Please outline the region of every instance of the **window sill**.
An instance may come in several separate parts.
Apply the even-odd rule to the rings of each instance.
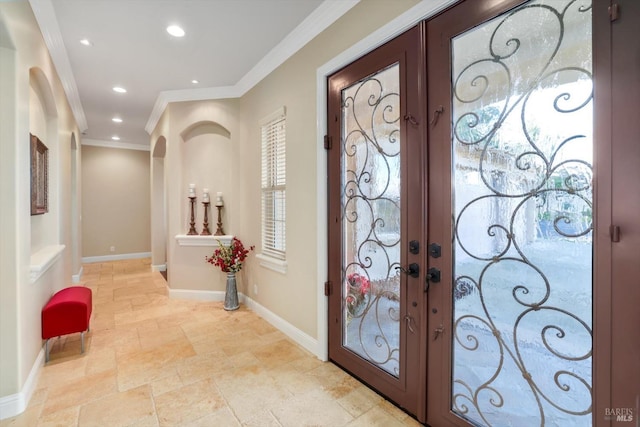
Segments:
[[[35,283],[60,257],[65,248],[65,245],[50,245],[31,255],[30,262],[30,283]]]
[[[287,262],[283,260],[276,259],[262,254],[257,254],[256,257],[258,259],[261,266],[274,271],[278,272],[282,274],[286,274],[287,270]]]
[[[214,235],[176,235],[175,238],[180,246],[199,246],[218,247],[219,245],[218,241],[226,245],[230,244],[234,236],[232,235],[212,236]]]

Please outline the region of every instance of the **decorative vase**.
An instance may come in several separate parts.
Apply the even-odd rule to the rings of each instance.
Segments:
[[[235,310],[239,308],[239,304],[237,291],[236,278],[236,272],[228,272],[227,275],[226,290],[225,294],[224,309],[228,311]]]

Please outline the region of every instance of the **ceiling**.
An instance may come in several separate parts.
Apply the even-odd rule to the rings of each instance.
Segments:
[[[239,97],[314,37],[356,4],[360,0],[29,0],[85,141],[106,141],[116,146],[149,145],[149,135],[169,102],[220,98]],[[180,38],[169,35],[165,29],[172,24],[179,24],[187,34]],[[123,87],[128,91],[123,94],[112,91],[113,86]],[[79,42],[87,38],[92,45],[86,46]],[[122,123],[112,122],[113,117],[122,118]]]

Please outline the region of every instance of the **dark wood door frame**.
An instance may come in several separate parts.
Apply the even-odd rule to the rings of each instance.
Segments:
[[[424,135],[425,131],[424,106],[424,46],[423,25],[419,25],[370,53],[329,77],[328,84],[328,134],[332,139],[333,143],[328,155],[328,232],[329,236],[328,249],[329,281],[333,284],[329,304],[329,358],[376,389],[420,420],[424,421],[426,396],[426,344],[424,339],[426,298],[423,290],[424,268],[417,279],[402,274],[401,285],[400,339],[402,352],[400,361],[401,373],[398,380],[381,372],[379,368],[362,363],[358,356],[342,348],[341,296],[341,228],[340,181],[341,93],[342,89],[396,62],[400,64],[401,109],[400,114],[400,137],[403,153],[401,157],[402,181],[402,245],[408,245],[409,240],[422,240],[425,222],[423,201],[420,190],[423,181]],[[424,265],[425,243],[421,242],[422,249],[419,254],[412,254],[403,246],[401,262],[405,266],[414,262]],[[407,315],[414,322],[409,329],[404,319]]]

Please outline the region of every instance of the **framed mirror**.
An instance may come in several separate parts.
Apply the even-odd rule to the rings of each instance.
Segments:
[[[39,215],[48,212],[48,147],[36,136],[30,133],[31,172],[31,215]]]

